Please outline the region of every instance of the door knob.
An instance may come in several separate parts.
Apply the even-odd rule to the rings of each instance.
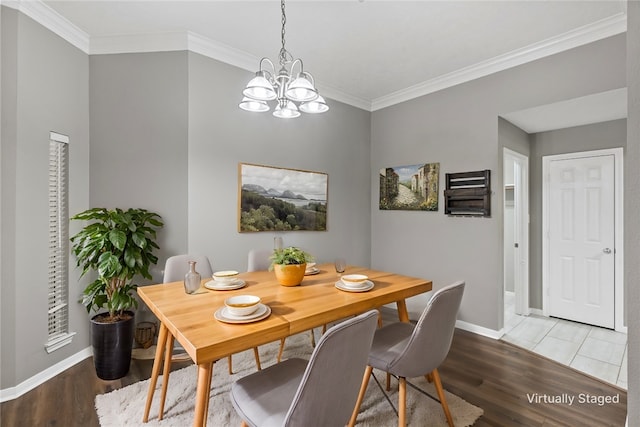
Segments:
[[[605,254],[609,254],[613,251],[609,248],[604,248],[603,251]]]

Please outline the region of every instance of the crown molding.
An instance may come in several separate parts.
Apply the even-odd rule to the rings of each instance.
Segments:
[[[1,0],[2,5],[15,9],[24,14],[59,36],[77,48],[86,53],[89,53],[90,39],[89,35],[40,0]]]
[[[624,11],[615,15],[557,36],[435,78],[369,101],[317,82],[317,86],[325,97],[368,111],[374,111],[384,108],[501,71],[570,49],[625,32],[627,24],[627,16]],[[188,50],[248,71],[254,71],[260,59],[243,51],[207,38],[192,32],[179,32],[119,35],[91,37],[40,0],[0,0],[2,4],[18,10],[66,40],[87,54],[133,53]]]
[[[249,71],[255,72],[256,68],[259,64],[260,58],[254,56],[243,51],[222,43],[217,42],[193,32],[187,32],[188,44],[188,49],[193,52],[237,67]]]
[[[188,40],[186,32],[167,32],[163,33],[137,34],[124,34],[104,36],[91,36],[89,54],[93,55],[108,54],[131,53],[154,52],[175,51],[188,50]]]
[[[627,18],[625,13],[619,13],[608,18],[583,26],[562,34],[525,47],[461,69],[395,92],[373,100],[371,111],[375,111],[444,89],[539,59],[625,32],[627,25]]]

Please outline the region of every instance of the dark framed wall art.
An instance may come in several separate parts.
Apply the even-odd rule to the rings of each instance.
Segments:
[[[327,231],[328,175],[325,173],[244,163],[240,163],[238,169],[239,194],[238,227],[239,232],[281,231],[296,230]]]

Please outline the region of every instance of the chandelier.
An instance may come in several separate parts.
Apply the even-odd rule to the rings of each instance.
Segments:
[[[277,104],[272,114],[277,118],[295,118],[301,115],[300,111],[313,114],[326,112],[329,108],[323,97],[318,94],[312,75],[303,69],[303,63],[301,59],[296,59],[285,49],[285,26],[286,22],[285,1],[281,0],[282,23],[281,38],[282,46],[279,53],[280,70],[276,73],[274,64],[269,58],[265,57],[260,60],[259,69],[254,78],[250,80],[243,92],[244,97],[239,105],[241,109],[252,112],[265,112],[271,110],[267,101],[276,100]],[[294,68],[299,67],[298,73],[294,75]]]

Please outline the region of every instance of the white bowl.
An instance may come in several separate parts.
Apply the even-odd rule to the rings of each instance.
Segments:
[[[316,263],[314,262],[310,262],[306,263],[306,270],[309,271],[313,271],[315,269]]]
[[[257,296],[251,295],[238,295],[227,298],[224,302],[229,314],[237,316],[247,316],[253,313],[258,309],[261,298]]]
[[[231,270],[227,270],[225,271],[218,271],[213,273],[213,277],[216,281],[225,283],[229,283],[235,281],[238,277],[238,271]]]
[[[364,286],[366,280],[367,281],[368,280],[368,276],[361,274],[350,274],[346,275],[342,275],[341,279],[345,285],[355,287],[360,286]]]

